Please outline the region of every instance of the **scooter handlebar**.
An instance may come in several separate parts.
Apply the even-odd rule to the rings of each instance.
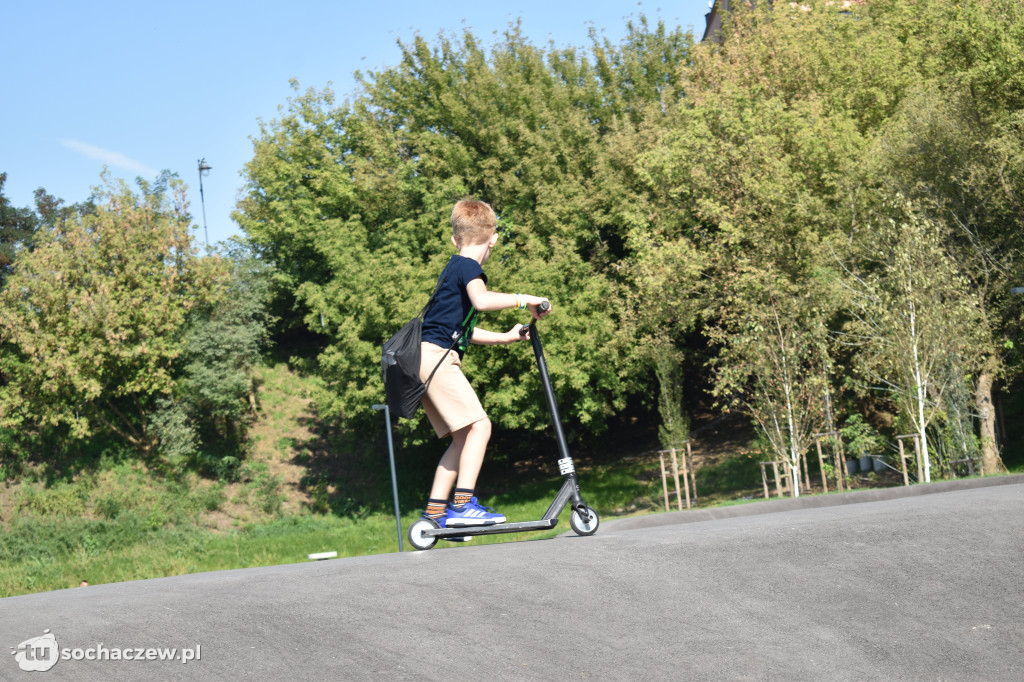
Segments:
[[[536,321],[532,319],[529,324],[522,325],[519,331],[520,335],[525,337],[529,331],[530,326]],[[550,309],[550,302],[544,299],[538,306],[538,312],[544,312]]]

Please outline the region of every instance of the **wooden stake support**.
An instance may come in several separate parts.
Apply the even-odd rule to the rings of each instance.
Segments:
[[[820,439],[820,438],[815,437],[816,446],[819,462],[820,471],[824,494],[828,492],[828,488],[826,472],[824,466],[824,462]]]
[[[693,464],[691,444],[690,440],[686,440],[686,465],[689,470],[689,472],[692,488],[694,501],[696,501],[698,497],[696,485],[695,472]]]
[[[679,495],[680,485],[678,463],[676,451],[674,448],[670,449],[673,476],[675,484],[677,504],[679,510],[682,511],[682,501],[680,493]],[[687,486],[687,501],[689,502],[688,488]]]
[[[904,444],[904,440],[910,438],[914,438],[915,453],[915,457],[917,464],[917,482],[923,481],[923,464],[921,460],[921,451],[920,434],[914,433],[895,436],[899,444],[901,467],[905,486],[910,486],[909,481]]]
[[[809,479],[807,456],[807,452],[802,452],[799,457],[798,465],[802,465],[802,475],[800,478],[801,486],[801,492],[807,494],[812,493],[812,486]]]
[[[842,441],[839,432],[834,430],[832,431],[814,434],[821,472],[824,493],[828,492],[827,479],[824,466],[825,460],[822,450],[821,443],[823,438],[831,439],[833,443],[832,452],[834,463],[834,471],[837,490],[842,493],[845,488],[849,488],[845,484],[845,466],[844,462]]]
[[[680,457],[675,448],[658,451],[661,467],[665,507],[666,511],[670,510],[669,494],[667,482],[668,477],[666,467],[665,454],[670,455],[673,479],[675,484],[675,494],[678,509],[682,510],[682,499],[685,494],[687,510],[692,508],[690,489],[690,482],[693,481],[693,499],[696,499],[696,487],[693,475],[692,456],[688,440],[686,444],[687,449],[686,454]],[[682,490],[680,484],[680,473],[679,469],[680,459],[682,463]]]
[[[768,466],[772,466],[774,485],[778,496],[783,498],[784,492],[781,483],[782,478],[787,479],[786,488],[787,493],[789,490],[789,481],[790,477],[786,472],[787,464],[783,462],[783,472],[780,476],[779,468],[780,462],[776,461],[765,461],[759,462],[761,469],[765,499],[770,499],[768,483],[766,470]]]

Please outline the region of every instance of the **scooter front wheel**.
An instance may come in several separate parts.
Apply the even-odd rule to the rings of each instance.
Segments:
[[[437,542],[437,537],[424,535],[424,531],[432,529],[436,529],[440,527],[437,523],[430,519],[426,518],[420,518],[409,527],[408,538],[411,545],[418,550],[427,550],[432,548]]]
[[[570,525],[573,531],[579,535],[584,536],[593,535],[598,529],[600,521],[597,512],[589,507],[585,507],[585,517],[580,514],[577,510],[573,510],[570,519]]]

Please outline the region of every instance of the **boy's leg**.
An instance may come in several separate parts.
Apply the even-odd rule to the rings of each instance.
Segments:
[[[474,489],[484,458],[491,431],[491,422],[487,419],[482,419],[452,433],[452,441],[442,457],[436,471],[430,497],[434,499],[447,499],[454,485],[463,489]]]
[[[462,481],[468,468],[474,482],[480,469],[490,432],[489,420],[484,419],[452,433],[452,441],[442,457],[436,470],[425,515],[438,520],[447,515],[446,502],[456,480]],[[471,537],[451,537],[445,539],[455,541],[469,541]],[[467,452],[471,454],[466,459]]]
[[[469,426],[451,434],[452,441],[442,457],[437,467],[431,490],[430,497],[434,499],[447,499],[460,474],[460,459],[465,446]]]
[[[489,419],[481,419],[462,429],[465,433],[464,443],[459,461],[456,487],[463,489],[474,489],[481,469],[491,433],[491,423]]]
[[[460,435],[464,433],[463,446],[459,460],[456,478],[457,482],[453,503],[449,506],[446,521],[446,528],[487,525],[506,522],[506,517],[492,510],[479,505],[474,495],[474,490],[484,457],[491,432],[491,422],[486,418],[477,421],[459,430]]]
[[[452,441],[439,462],[431,489],[430,501],[436,514],[436,501],[448,498],[454,485],[458,484],[454,504],[457,508],[447,513],[446,522],[451,522],[453,513],[458,516],[457,525],[482,525],[503,522],[506,518],[489,510],[485,511],[473,499],[474,488],[481,468],[491,432],[491,424],[477,396],[461,371],[461,362],[456,352],[450,351],[438,368],[422,400],[427,415],[439,438],[450,434]],[[421,378],[426,378],[446,351],[430,343],[422,343]],[[471,502],[469,510],[461,508]]]

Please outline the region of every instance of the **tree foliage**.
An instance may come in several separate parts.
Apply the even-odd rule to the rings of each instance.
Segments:
[[[851,319],[848,324],[849,339],[860,347],[858,364],[870,385],[889,394],[917,433],[925,433],[950,402],[964,378],[958,372],[949,370],[979,358],[977,337],[983,332],[982,319],[969,292],[969,280],[960,273],[944,247],[947,239],[940,226],[906,206],[889,209],[896,217],[885,216],[870,226],[871,238],[858,244],[869,252],[857,252],[857,246],[852,247],[854,263],[847,268]],[[931,478],[928,438],[922,439],[925,481]],[[952,406],[963,410],[963,403]]]
[[[327,339],[318,359],[329,390],[320,402],[329,412],[351,420],[380,396],[374,363],[380,342],[418,309],[447,254],[447,212],[455,199],[471,194],[490,201],[499,211],[503,239],[488,268],[493,287],[548,294],[559,312],[548,324],[555,380],[577,422],[597,427],[637,394],[651,407],[676,400],[668,358],[704,358],[713,394],[750,412],[778,456],[794,463],[812,433],[835,424],[851,406],[833,405],[834,381],[854,380],[854,367],[900,385],[898,362],[884,351],[907,345],[896,323],[874,330],[871,343],[848,344],[850,331],[867,319],[852,282],[872,282],[875,320],[899,318],[902,268],[915,246],[912,226],[929,226],[937,297],[928,305],[959,342],[936,381],[967,375],[986,387],[1007,368],[1004,350],[1015,331],[1005,291],[1020,274],[1021,110],[1021,9],[1009,0],[972,0],[954,5],[936,0],[883,0],[841,8],[833,3],[736,5],[724,23],[722,41],[695,46],[681,33],[635,21],[621,45],[595,40],[590,50],[533,47],[514,26],[488,50],[471,33],[403,44],[400,65],[364,76],[354,101],[338,105],[330,91],[299,93],[257,139],[238,219],[274,267],[292,319]],[[518,378],[529,370],[528,357],[480,350],[467,363],[493,416],[507,427],[526,427],[540,420],[542,407]],[[963,390],[947,391],[932,383],[933,419],[916,419],[921,430],[950,427],[973,410]],[[642,389],[654,377],[670,392],[656,402]],[[896,402],[901,418],[910,419],[911,404]],[[676,416],[662,415],[666,437]],[[881,410],[892,395],[876,395]]]
[[[574,49],[542,50],[530,44],[514,26],[488,52],[469,31],[457,39],[441,37],[433,47],[422,37],[403,45],[400,66],[363,76],[360,96],[339,106],[330,91],[297,94],[280,119],[263,126],[246,171],[250,187],[236,214],[244,229],[274,265],[304,324],[329,339],[318,360],[329,390],[320,407],[347,420],[358,419],[383,391],[376,369],[380,343],[421,307],[450,251],[448,219],[454,201],[469,194],[488,200],[497,210],[502,238],[487,267],[491,288],[548,295],[559,313],[543,325],[553,378],[572,418],[598,428],[623,402],[634,378],[620,370],[632,349],[622,321],[626,288],[618,266],[627,254],[627,228],[641,219],[622,142],[644,119],[649,105],[673,90],[676,69],[690,48],[689,36],[639,22],[619,47],[596,41],[590,54]],[[538,392],[521,379],[533,371],[526,353],[476,349],[467,356],[467,369],[493,418],[509,427],[531,428],[546,421]],[[511,327],[512,317],[492,316],[482,325]]]
[[[222,295],[195,308],[190,315],[180,355],[176,363],[174,399],[164,405],[169,412],[163,423],[170,426],[168,443],[177,442],[194,445],[187,450],[191,456],[179,458],[187,463],[198,462],[200,467],[215,473],[224,457],[238,457],[244,450],[248,426],[256,416],[257,406],[255,373],[269,344],[269,329],[272,319],[268,311],[271,285],[267,266],[253,255],[248,244],[237,238],[224,245],[222,257],[226,273]],[[196,436],[191,440],[179,436],[189,427]]]
[[[880,360],[885,350],[911,352],[905,324],[893,324],[856,349],[828,342],[823,333],[836,334],[864,316],[857,298],[847,296],[839,271],[877,276],[879,286],[906,293],[907,258],[924,257],[930,285],[915,289],[915,296],[930,292],[931,320],[946,327],[945,359],[957,358],[933,374],[920,403],[900,402],[899,413],[921,430],[972,408],[963,391],[945,391],[943,382],[963,381],[964,371],[979,379],[1003,371],[999,349],[1015,329],[1002,319],[1010,279],[1020,276],[1020,195],[1019,76],[1008,72],[1021,58],[1022,19],[1019,4],[1000,0],[957,3],[893,0],[838,9],[834,3],[738,4],[725,22],[721,42],[700,44],[681,76],[682,97],[643,133],[638,170],[660,212],[640,233],[669,257],[647,264],[636,284],[641,288],[668,281],[673,288],[662,296],[671,308],[652,320],[671,329],[681,316],[705,325],[719,349],[713,358],[717,393],[745,406],[770,441],[797,443],[808,428],[778,429],[769,407],[784,404],[786,377],[799,377],[793,385],[805,391],[802,413],[810,427],[823,425],[811,388],[819,376],[828,390],[828,368],[838,365],[849,380],[851,368]],[[665,279],[680,253],[697,253],[700,270],[674,282]],[[895,321],[907,300],[877,299],[876,314]],[[785,368],[786,347],[800,349],[802,374]],[[889,381],[903,375],[894,356],[885,365]],[[914,227],[929,226],[927,248]],[[931,419],[917,408],[932,405]]]
[[[220,295],[222,274],[214,261],[199,259],[191,245],[189,218],[180,181],[164,175],[156,184],[141,182],[138,194],[121,182],[108,181],[97,191],[95,211],[37,231],[35,248],[19,257],[0,297],[0,335],[14,351],[2,357],[7,384],[0,399],[3,427],[24,429],[61,428],[74,440],[105,432],[116,434],[147,455],[156,443],[149,429],[149,416],[158,401],[172,392],[174,365],[181,352],[189,311]]]

